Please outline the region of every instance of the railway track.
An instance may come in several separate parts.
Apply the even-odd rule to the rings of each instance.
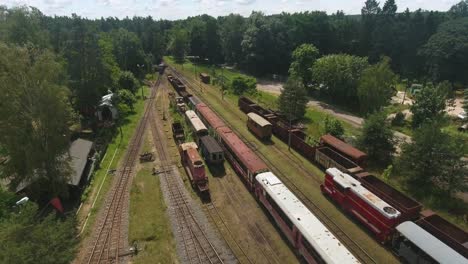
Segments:
[[[267,164],[272,170],[284,183],[322,222],[354,255],[357,258],[364,263],[378,263],[370,254],[358,244],[339,226],[313,201],[307,197],[289,177],[281,172],[281,170],[269,159],[254,147],[253,149]],[[169,66],[170,70],[192,91],[198,96],[202,97],[197,89],[193,89],[192,83],[175,69],[171,66]],[[230,123],[222,117],[218,111],[211,107],[212,110],[245,142],[251,145],[249,141],[236,129],[228,124]],[[290,162],[297,169],[301,171],[306,175],[310,175],[304,167],[297,164],[297,162]],[[287,154],[282,151],[277,147],[273,145],[273,147],[282,153],[292,161],[294,160]],[[315,177],[311,177],[318,183],[322,182]],[[197,82],[193,82],[197,86],[202,89]]]
[[[129,144],[121,168],[116,175],[116,181],[113,185],[105,201],[104,212],[98,220],[98,226],[95,234],[91,241],[91,246],[87,251],[85,263],[119,263],[122,257],[129,255],[129,253],[126,249],[126,237],[122,231],[122,216],[128,212],[128,194],[130,182],[135,164],[141,147],[146,125],[153,103],[156,90],[160,82],[159,77],[151,91],[151,95],[146,104],[143,116],[141,118]]]
[[[165,182],[170,202],[170,205],[173,210],[178,227],[178,231],[176,235],[182,243],[185,254],[184,259],[186,263],[195,264],[207,263],[214,264],[223,264],[224,261],[213,244],[194,214],[191,207],[186,194],[183,190],[184,186],[175,172],[177,169],[171,162],[167,147],[163,142],[164,137],[157,125],[155,119],[154,111],[150,111],[149,120],[154,144],[159,155],[159,159],[161,163],[160,170],[160,175]]]

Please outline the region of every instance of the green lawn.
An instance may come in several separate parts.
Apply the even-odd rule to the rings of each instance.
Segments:
[[[160,186],[160,178],[151,174],[151,168],[152,163],[146,163],[134,178],[130,194],[129,242],[131,246],[135,240],[140,251],[136,256],[132,258],[132,263],[178,263],[175,243],[167,213],[167,209]]]
[[[102,153],[103,158],[98,169],[94,173],[91,181],[82,195],[83,209],[78,214],[78,218],[80,225],[80,230],[86,220],[89,210],[85,210],[91,207],[95,200],[96,200],[95,204],[91,211],[82,235],[84,236],[88,235],[94,222],[96,215],[96,213],[99,209],[109,188],[110,188],[113,176],[108,174],[106,178],[107,169],[117,169],[118,165],[123,157],[127,149],[127,146],[143,114],[145,101],[138,97],[138,99],[134,106],[134,113],[126,117],[122,122],[121,130],[122,134],[117,132],[111,140],[106,150],[106,153]],[[144,87],[144,94],[147,95],[149,91],[147,87]]]

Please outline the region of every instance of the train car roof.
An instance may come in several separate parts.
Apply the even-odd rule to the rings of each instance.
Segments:
[[[193,105],[197,105],[197,104],[201,103],[201,100],[197,97],[193,95],[188,99]]]
[[[196,114],[193,110],[189,110],[185,112],[186,115],[189,119],[196,132],[205,131],[207,131],[207,128],[201,120]]]
[[[461,264],[467,264],[468,260],[460,254],[454,250],[425,230],[411,221],[406,221],[397,226],[396,229],[404,236],[414,244],[435,260],[440,263]]]
[[[269,126],[273,125],[265,119],[259,115],[255,113],[252,112],[247,114],[249,118],[262,127]]]
[[[218,117],[216,113],[210,109],[207,105],[203,103],[200,103],[196,105],[196,108],[198,111],[213,129],[216,129],[220,127],[224,127],[226,126],[224,122]]]
[[[220,153],[224,151],[222,149],[216,140],[211,136],[204,136],[202,137],[201,138],[201,144],[204,145],[208,152],[213,153]]]
[[[341,152],[353,158],[354,159],[361,159],[367,157],[367,154],[342,141],[339,139],[329,134],[328,134],[321,137],[321,140],[328,144],[332,146]]]
[[[181,147],[182,151],[185,151],[189,149],[198,149],[198,147],[196,143],[194,142],[186,142],[181,144],[180,145],[180,149]]]
[[[344,188],[348,188],[355,194],[366,202],[383,215],[390,219],[400,217],[401,213],[376,195],[363,186],[362,186],[360,182],[351,176],[347,174],[342,172],[336,168],[330,168],[326,170],[327,174],[333,177],[333,180],[338,184]]]
[[[247,146],[230,128],[226,127],[221,127],[217,129],[219,135],[228,146],[234,151],[237,158],[247,167],[250,172],[254,173],[259,173],[268,170],[267,165]]]
[[[327,263],[360,263],[350,252],[324,225],[285,185],[271,172],[267,172],[256,175],[256,179],[268,193],[272,199],[276,202],[281,209],[300,231],[303,236],[322,258]]]

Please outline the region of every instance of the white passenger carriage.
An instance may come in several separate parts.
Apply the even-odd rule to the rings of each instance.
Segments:
[[[393,242],[393,247],[397,254],[408,263],[428,263],[455,264],[468,264],[468,259],[457,252],[425,230],[413,222],[408,221],[402,223],[396,227],[398,233]]]
[[[279,227],[283,232],[291,243],[298,251],[301,256],[309,263],[360,263],[349,251],[320,221],[272,172],[267,172],[256,175],[256,183],[255,192],[258,198],[272,216]]]
[[[199,141],[202,136],[204,136],[208,135],[208,130],[207,128],[198,116],[193,110],[189,110],[185,112],[185,117],[191,128],[195,134],[197,138],[197,143],[201,143]]]

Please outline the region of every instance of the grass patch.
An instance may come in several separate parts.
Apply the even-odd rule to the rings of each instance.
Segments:
[[[130,195],[129,242],[131,245],[136,240],[140,250],[139,254],[132,258],[132,263],[178,263],[175,243],[170,225],[169,220],[166,214],[167,209],[160,186],[160,178],[152,175],[149,166],[145,165],[137,174],[133,181]]]
[[[84,236],[88,235],[91,228],[93,226],[96,214],[103,202],[106,194],[110,187],[113,177],[111,174],[106,177],[107,169],[116,169],[120,161],[123,157],[127,149],[128,144],[144,112],[145,100],[138,98],[136,103],[134,105],[134,113],[125,117],[122,121],[121,132],[117,129],[109,143],[106,150],[103,154],[103,158],[97,170],[93,174],[92,180],[83,193],[82,198],[81,197],[83,203],[82,208],[91,207],[94,201],[99,189],[102,183],[102,188],[96,200],[95,206],[91,211],[88,221],[82,235]],[[78,219],[81,224],[83,224],[88,214],[88,210],[81,210],[78,214]],[[147,86],[143,93],[148,94]]]

